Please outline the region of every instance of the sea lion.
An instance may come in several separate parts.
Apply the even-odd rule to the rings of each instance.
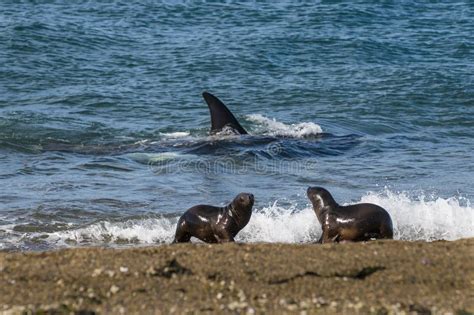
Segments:
[[[247,193],[239,193],[231,203],[224,207],[218,207],[207,205],[199,205],[192,207],[185,212],[180,218],[177,225],[175,236],[173,243],[189,242],[192,236],[208,243],[214,243],[233,242],[238,232],[246,226],[250,219],[254,202],[254,195]]]
[[[309,187],[307,191],[307,195],[311,202],[319,222],[322,226],[322,235],[317,243],[322,243],[346,241],[367,241],[371,239],[393,239],[393,227],[391,218],[386,210],[374,204],[364,203],[346,206],[340,206],[326,189],[319,187]]]

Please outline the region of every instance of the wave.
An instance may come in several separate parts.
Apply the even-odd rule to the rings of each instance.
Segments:
[[[253,132],[252,133],[257,136],[285,137],[292,138],[302,138],[320,135],[323,131],[320,126],[312,122],[304,122],[293,124],[286,124],[278,121],[274,118],[268,118],[260,114],[254,114],[246,116],[246,119],[254,123],[250,128]],[[236,131],[229,127],[225,127],[215,134],[203,135],[201,129],[195,130],[194,132],[184,131],[180,131],[164,133],[160,133],[162,140],[176,140],[180,139],[189,140],[196,140],[203,139],[207,141],[226,140],[239,137]]]
[[[361,198],[357,203],[374,203],[386,209],[391,215],[394,226],[394,239],[412,241],[421,240],[427,241],[440,240],[454,240],[462,238],[474,237],[474,210],[469,201],[461,197],[444,198],[440,197],[430,200],[424,195],[410,199],[408,192],[393,192],[389,190],[381,192],[371,192]],[[238,240],[246,242],[270,242],[303,243],[316,241],[321,234],[321,228],[311,207],[307,207],[299,211],[293,207],[287,208],[281,207],[276,203],[253,214],[250,223],[238,234]]]
[[[319,125],[312,122],[305,122],[294,124],[287,125],[274,119],[268,118],[260,114],[247,115],[247,119],[260,125],[259,131],[266,135],[273,136],[279,136],[299,138],[314,136],[322,133],[323,131]]]
[[[189,130],[180,130],[164,132],[159,132],[158,136],[154,134],[122,134],[121,130],[111,129],[102,124],[96,125],[80,124],[78,128],[72,128],[69,121],[58,120],[56,128],[51,129],[51,126],[41,126],[31,127],[23,126],[23,122],[7,129],[0,128],[0,149],[6,148],[22,151],[36,151],[40,150],[51,151],[76,152],[91,154],[102,154],[110,152],[116,153],[122,150],[129,151],[135,149],[141,150],[163,145],[172,147],[176,147],[182,144],[193,144],[201,142],[209,142],[235,140],[241,139],[232,128],[226,128],[214,134],[209,134],[201,128]],[[319,125],[311,122],[304,122],[293,124],[285,124],[273,118],[268,118],[258,114],[246,116],[248,120],[254,123],[248,126],[254,136],[262,136],[296,138],[303,138],[320,135],[323,131]],[[36,118],[41,124],[44,118]]]
[[[445,198],[439,197],[429,199],[423,195],[411,199],[408,193],[385,190],[381,192],[371,192],[360,198],[359,202],[368,202],[377,204],[387,209],[393,219],[395,239],[412,241],[421,240],[427,241],[442,240],[454,240],[462,238],[474,237],[474,209],[468,200],[458,197]],[[168,243],[172,241],[178,216],[171,217],[136,219],[119,222],[102,221],[87,226],[44,234],[36,233],[17,235],[16,239],[11,238],[2,245],[0,241],[0,248],[5,248],[14,243],[22,243],[35,239],[40,240],[47,243],[49,248],[89,245],[109,245],[118,246],[130,244],[157,244]],[[255,242],[306,243],[315,242],[321,234],[321,228],[312,209],[309,205],[299,210],[296,203],[289,206],[282,206],[276,202],[267,206],[255,210],[249,223],[238,235],[236,240],[240,242]],[[4,226],[0,228],[6,232],[6,238],[13,227]]]
[[[147,153],[137,152],[135,153],[129,153],[125,155],[125,156],[134,161],[138,163],[145,164],[157,164],[164,163],[168,161],[172,161],[179,158],[186,157],[186,154],[182,154],[177,152],[173,152],[151,153]]]
[[[148,244],[157,243],[170,243],[173,239],[177,218],[148,218],[150,219],[132,220],[124,222],[110,222],[106,221],[93,224],[89,226],[73,230],[56,232],[48,235],[48,241],[56,244],[60,246],[69,244],[78,245],[85,244],[89,245],[92,244],[117,243],[115,244],[138,243]]]
[[[452,197],[448,198],[436,197],[428,197],[423,194],[412,199],[407,192],[402,192],[396,193],[388,190],[378,193],[370,193],[362,197],[360,202],[365,202],[377,204],[388,210],[392,218],[394,225],[396,239],[409,240],[453,240],[470,237],[474,237],[474,209],[471,205],[469,200],[461,197]]]
[[[298,211],[294,205],[287,208],[278,205],[278,202],[275,203],[253,213],[249,223],[237,236],[237,241],[248,242],[267,242],[271,243],[275,242],[288,243],[304,243],[317,241],[321,233],[321,229],[313,210],[309,207]]]
[[[190,132],[186,131],[182,131],[184,132],[176,132],[164,133],[160,133],[161,136],[166,139],[176,139],[188,137],[190,136]]]

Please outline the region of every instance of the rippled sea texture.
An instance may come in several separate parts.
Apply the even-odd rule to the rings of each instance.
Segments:
[[[0,18],[0,248],[41,249],[68,245],[158,243],[171,240],[177,216],[190,206],[199,203],[224,204],[241,190],[256,194],[255,215],[239,240],[301,242],[314,240],[321,232],[304,193],[308,185],[326,186],[340,203],[367,201],[384,205],[393,217],[398,239],[451,239],[474,236],[474,156],[474,7],[470,1],[424,3],[400,0],[397,4],[376,4],[359,1],[320,1],[316,3],[218,3],[200,2],[110,1],[106,4],[90,0],[68,5],[1,1]],[[242,137],[208,137],[209,112],[200,95],[205,89],[215,94],[227,104],[251,135]]]

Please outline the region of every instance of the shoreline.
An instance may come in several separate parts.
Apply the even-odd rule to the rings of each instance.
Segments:
[[[0,314],[20,314],[24,312],[66,314],[82,312],[86,314],[116,314],[223,313],[271,313],[326,314],[330,313],[367,314],[396,314],[402,312],[418,314],[474,314],[474,238],[452,241],[373,241],[365,243],[327,244],[322,245],[302,244],[184,244],[118,249],[97,247],[65,249],[41,252],[0,252]]]

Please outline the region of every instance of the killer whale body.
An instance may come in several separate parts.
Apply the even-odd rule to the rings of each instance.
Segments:
[[[41,149],[25,147],[26,149],[44,152],[54,151],[61,152],[69,152],[81,154],[103,155],[108,154],[117,154],[141,152],[150,152],[157,153],[168,152],[169,149],[184,148],[188,151],[198,152],[201,147],[211,141],[206,138],[189,142],[176,139],[167,140],[161,143],[154,142],[149,144],[144,144],[140,141],[132,144],[126,144],[118,143],[90,145],[81,143],[80,144],[70,143],[46,143],[41,145]],[[205,90],[202,94],[209,108],[211,119],[211,126],[210,135],[214,135],[229,128],[232,133],[239,135],[249,135],[247,131],[243,128],[232,113],[220,99]],[[251,135],[251,137],[242,137],[239,144],[244,144],[252,146],[266,145],[273,142],[291,138],[291,136],[267,135]],[[328,133],[321,133],[312,136],[317,139],[326,138],[348,138],[352,141],[354,136],[359,137],[359,135],[350,135],[338,137]]]
[[[206,91],[201,94],[209,107],[211,119],[211,127],[210,134],[213,135],[218,133],[228,127],[234,134],[247,135],[248,133],[240,124],[230,110],[215,96]],[[71,152],[83,154],[97,154],[101,155],[108,154],[115,154],[122,153],[124,149],[127,151],[138,149],[143,146],[140,144],[133,144],[125,146],[121,144],[115,145],[92,145],[56,143],[52,143],[48,144],[44,144],[40,150],[43,151]],[[204,140],[201,142],[192,142],[198,147],[209,140]],[[160,146],[158,152],[165,151],[166,147]],[[174,148],[177,146],[174,142],[170,145]],[[149,148],[147,151],[151,151]]]
[[[248,133],[240,124],[235,117],[222,101],[221,101],[215,96],[208,92],[203,92],[202,96],[205,100],[208,106],[210,111],[211,121],[211,127],[210,134],[215,134],[223,130],[224,128],[229,127],[238,134],[244,135]]]

